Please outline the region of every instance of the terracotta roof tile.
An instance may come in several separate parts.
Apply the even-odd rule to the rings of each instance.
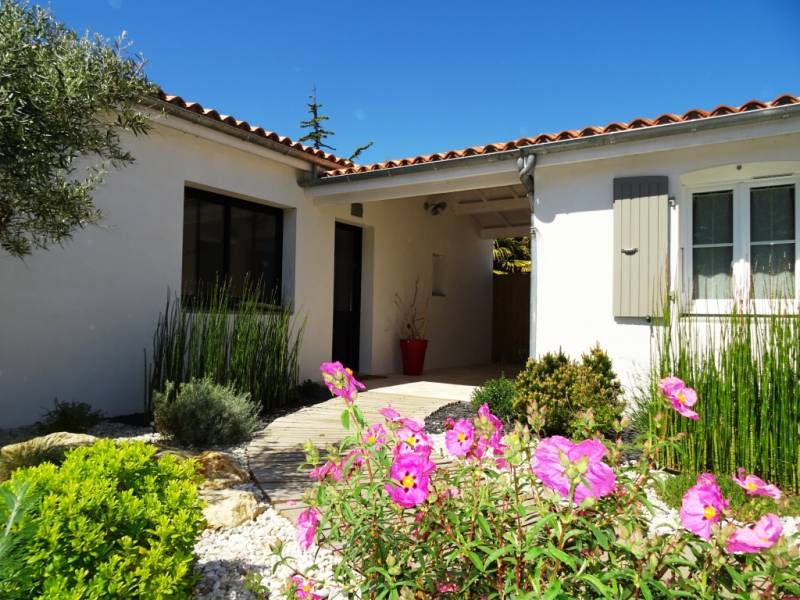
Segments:
[[[211,119],[251,133],[257,136],[265,138],[326,161],[347,168],[351,168],[355,165],[350,161],[311,147],[304,145],[289,138],[253,125],[229,115],[223,115],[213,109],[206,108],[196,102],[188,102],[179,96],[165,94],[164,90],[159,90],[158,96],[160,100]]]
[[[784,93],[770,102],[752,100],[737,107],[721,105],[710,111],[691,109],[680,115],[664,113],[653,119],[637,118],[625,123],[614,122],[601,127],[590,126],[577,130],[566,130],[552,134],[543,133],[533,137],[526,137],[502,143],[494,143],[457,150],[377,163],[369,165],[354,165],[325,172],[322,176],[327,177],[366,172],[455,158],[500,152],[528,146],[532,146],[599,135],[704,119],[708,118],[796,104],[800,104],[800,97]]]

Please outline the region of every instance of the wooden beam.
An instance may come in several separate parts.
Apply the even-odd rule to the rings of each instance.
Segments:
[[[524,198],[506,198],[497,200],[486,200],[482,202],[474,202],[462,204],[456,202],[453,207],[455,214],[470,214],[487,213],[514,210],[529,210],[528,200]]]
[[[530,234],[530,225],[523,225],[521,226],[515,226],[507,227],[503,226],[499,227],[487,227],[479,229],[479,235],[481,239],[496,239],[510,237],[522,237]]]

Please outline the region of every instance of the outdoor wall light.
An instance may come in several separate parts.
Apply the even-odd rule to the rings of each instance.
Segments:
[[[433,216],[437,215],[445,210],[447,206],[447,201],[431,202],[426,201],[423,208]]]

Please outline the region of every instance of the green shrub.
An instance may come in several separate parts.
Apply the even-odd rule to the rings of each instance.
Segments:
[[[49,433],[62,431],[74,433],[85,433],[91,428],[101,422],[103,418],[102,411],[92,409],[90,405],[84,402],[61,402],[55,398],[53,409],[46,412],[40,424],[41,433]]]
[[[501,377],[497,379],[489,379],[481,386],[474,390],[471,401],[474,408],[478,408],[486,402],[492,413],[499,417],[503,422],[509,423],[518,417],[514,407],[515,388],[514,381],[505,377]]]
[[[178,385],[168,382],[164,392],[155,395],[155,424],[158,431],[172,437],[182,445],[193,446],[225,445],[243,442],[259,427],[258,406],[250,400],[249,393],[239,394],[233,387],[216,384],[208,377],[200,380],[194,379],[188,383]]]
[[[197,489],[199,479],[194,461],[181,461],[169,456],[155,460],[155,447],[139,442],[123,443],[118,446],[111,440],[102,440],[92,446],[77,449],[69,453],[61,467],[49,464],[18,470],[0,489],[11,490],[18,485],[29,485],[41,495],[40,503],[26,516],[35,532],[24,546],[24,568],[12,578],[0,581],[0,596],[12,598],[54,598],[87,599],[110,598],[189,598],[195,578],[192,573],[193,547],[203,525],[202,508]],[[0,504],[0,522],[8,518],[8,509]]]
[[[516,379],[515,408],[518,418],[524,420],[530,406],[534,405],[544,413],[544,433],[549,434],[571,435],[577,431],[579,414],[591,408],[595,423],[602,432],[612,432],[614,421],[620,418],[623,409],[621,386],[612,368],[610,358],[596,345],[588,354],[584,354],[580,363],[570,359],[562,352],[546,354],[539,359],[530,359]]]

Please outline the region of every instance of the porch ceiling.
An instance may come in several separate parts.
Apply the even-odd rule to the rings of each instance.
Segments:
[[[528,235],[530,228],[530,211],[524,186],[519,184],[430,195],[425,198],[428,203],[447,202],[447,210],[459,215],[470,215],[480,236],[485,239]]]

